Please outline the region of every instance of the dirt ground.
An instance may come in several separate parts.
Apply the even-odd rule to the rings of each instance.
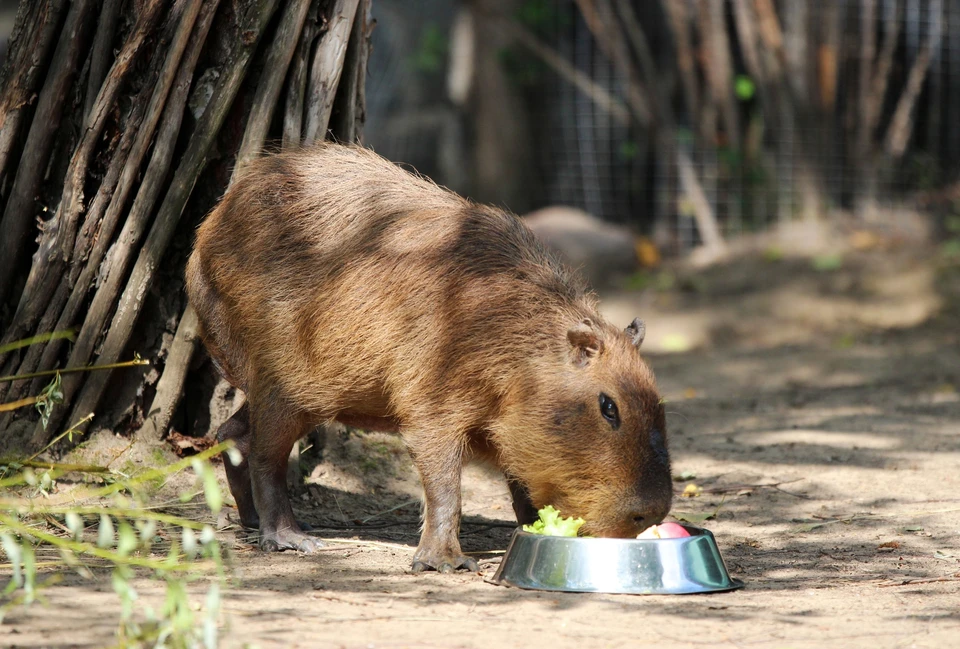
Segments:
[[[662,647],[957,647],[960,637],[960,272],[942,266],[933,252],[893,249],[842,255],[842,262],[754,255],[718,268],[653,275],[650,288],[605,295],[604,310],[619,324],[641,314],[648,323],[647,353],[669,404],[669,433],[674,475],[693,474],[694,478],[676,484],[675,515],[717,514],[702,525],[714,532],[730,573],[745,582],[743,590],[709,595],[633,596],[532,592],[489,584],[511,532],[512,512],[504,481],[481,467],[470,467],[464,479],[463,546],[481,557],[481,574],[410,574],[408,569],[418,536],[418,486],[400,444],[388,436],[334,431],[302,455],[309,482],[295,497],[297,511],[322,537],[342,540],[316,555],[262,554],[227,528],[222,538],[233,545],[236,578],[224,596],[223,647]],[[47,593],[48,604],[10,613],[0,629],[0,645],[94,647],[113,645],[118,606],[107,576],[94,583],[73,577]],[[138,584],[143,601],[158,601],[162,590],[145,582]],[[690,483],[703,490],[697,498],[679,497]]]

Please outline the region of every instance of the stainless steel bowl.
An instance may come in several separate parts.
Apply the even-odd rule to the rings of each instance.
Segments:
[[[742,587],[743,582],[729,577],[712,532],[701,528],[684,526],[692,536],[672,539],[627,539],[562,537],[538,535],[516,530],[493,580],[497,583],[528,589],[571,592],[593,592],[639,594],[680,594],[724,591]]]

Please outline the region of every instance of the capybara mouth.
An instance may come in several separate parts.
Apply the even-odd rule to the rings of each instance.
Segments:
[[[613,538],[635,538],[639,533],[652,526],[660,524],[666,516],[666,512],[646,512],[642,513],[631,513],[626,516],[620,516],[610,519],[605,519],[601,517],[585,518],[585,523],[580,529],[580,535]]]
[[[587,520],[580,529],[580,536],[590,536],[606,538],[634,538],[642,531],[654,523],[638,525],[632,521],[623,521],[611,523],[593,522]]]

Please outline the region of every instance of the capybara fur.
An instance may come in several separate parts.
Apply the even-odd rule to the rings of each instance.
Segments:
[[[302,532],[293,515],[286,488],[286,461],[293,444],[319,422],[334,420],[365,429],[399,431],[406,443],[425,490],[424,524],[413,570],[476,568],[476,563],[462,554],[458,538],[461,509],[460,481],[463,462],[472,458],[493,461],[506,475],[519,521],[532,522],[537,509],[551,503],[566,516],[583,516],[586,535],[627,537],[662,520],[670,509],[672,495],[663,406],[652,373],[638,352],[645,326],[637,319],[622,331],[604,321],[581,280],[552,257],[517,217],[502,210],[470,202],[359,147],[325,144],[260,158],[246,167],[199,229],[186,274],[189,297],[200,319],[202,339],[220,373],[246,395],[246,403],[218,432],[219,439],[234,439],[244,459],[239,465],[224,462],[243,525],[259,528],[261,548],[312,551],[321,543]]]

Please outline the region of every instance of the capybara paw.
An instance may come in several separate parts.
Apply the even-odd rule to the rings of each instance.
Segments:
[[[431,569],[441,573],[450,573],[462,568],[471,572],[476,572],[480,569],[475,559],[459,554],[452,554],[446,555],[440,554],[434,555],[427,552],[417,552],[414,558],[411,568],[412,572],[419,573]]]
[[[274,532],[261,532],[260,545],[261,550],[268,552],[274,552],[288,550],[293,550],[307,554],[312,553],[325,545],[320,540],[306,535],[300,532],[287,529]]]

